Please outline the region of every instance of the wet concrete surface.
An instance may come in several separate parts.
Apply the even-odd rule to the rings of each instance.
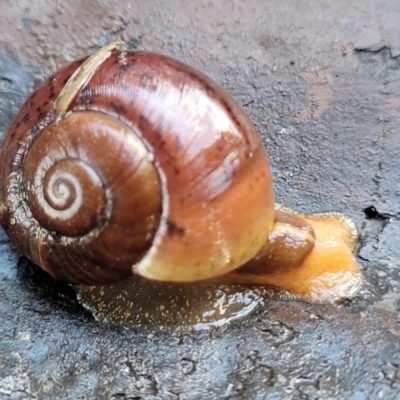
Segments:
[[[400,395],[400,246],[400,178],[398,170],[400,107],[400,5],[396,0],[376,1],[319,1],[300,6],[293,0],[264,2],[255,0],[245,1],[152,1],[126,5],[123,1],[69,2],[54,1],[50,4],[39,1],[3,2],[0,19],[0,131],[3,138],[11,120],[29,92],[49,73],[57,67],[98,48],[116,37],[121,37],[132,47],[157,51],[174,56],[204,71],[229,90],[249,114],[261,133],[272,164],[277,200],[303,212],[342,211],[355,219],[361,231],[358,257],[367,281],[357,297],[339,306],[326,306],[270,300],[257,313],[233,326],[197,333],[136,331],[99,323],[79,305],[71,288],[54,282],[13,250],[5,234],[0,233],[0,399],[7,399],[279,399],[397,399]]]

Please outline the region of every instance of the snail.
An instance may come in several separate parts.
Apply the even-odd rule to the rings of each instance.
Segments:
[[[121,40],[104,47],[89,57],[63,67],[38,87],[28,99],[12,123],[3,143],[0,165],[0,223],[17,249],[56,279],[77,285],[107,285],[126,279],[133,274],[152,280],[167,282],[192,282],[206,280],[211,282],[248,285],[262,285],[282,289],[303,300],[326,303],[354,295],[363,279],[353,253],[357,239],[357,230],[351,220],[340,214],[304,215],[275,204],[270,167],[259,134],[247,115],[228,93],[201,72],[168,56],[139,51],[120,50]]]

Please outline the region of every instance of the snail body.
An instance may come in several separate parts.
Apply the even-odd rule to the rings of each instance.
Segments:
[[[0,222],[16,247],[25,255],[57,279],[74,284],[100,285],[121,281],[134,273],[152,280],[183,282],[211,279],[232,282],[281,286],[275,283],[276,274],[298,271],[306,265],[318,242],[319,223],[331,218],[309,218],[287,210],[276,211],[270,169],[258,132],[246,114],[227,92],[202,73],[170,57],[144,52],[116,50],[118,43],[113,43],[86,59],[77,61],[61,69],[41,85],[29,98],[12,124],[4,141],[0,166]],[[344,296],[354,293],[362,279],[353,255],[355,236],[353,224],[336,217],[331,217],[344,233],[336,239],[345,255],[344,269],[336,267],[335,272],[353,275],[353,283]],[[330,301],[343,296],[341,289],[331,297],[312,294],[313,288],[309,287],[304,291],[283,285],[304,299]],[[333,272],[331,263],[319,275]],[[293,275],[286,275],[289,283]]]

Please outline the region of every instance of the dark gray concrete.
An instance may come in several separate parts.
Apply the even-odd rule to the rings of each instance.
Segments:
[[[228,89],[245,108],[260,130],[272,163],[278,200],[304,212],[334,210],[345,212],[354,218],[362,231],[358,254],[367,282],[356,298],[336,307],[290,302],[269,301],[259,313],[238,326],[201,333],[169,333],[137,332],[96,322],[75,300],[73,290],[52,280],[13,251],[3,232],[0,237],[0,399],[234,399],[398,399],[400,391],[400,245],[400,181],[398,157],[400,153],[400,3],[396,0],[377,1],[321,0],[301,5],[296,0],[274,1],[150,1],[126,6],[124,1],[67,2],[18,1],[2,1],[0,21],[0,129],[2,136],[29,91],[47,74],[67,62],[97,48],[114,38],[121,37],[131,46],[170,54],[203,70]]]

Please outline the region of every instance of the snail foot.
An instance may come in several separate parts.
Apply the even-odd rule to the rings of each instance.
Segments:
[[[314,303],[333,304],[354,296],[360,288],[364,279],[354,254],[358,236],[357,228],[350,218],[340,213],[302,214],[280,206],[279,210],[302,218],[312,227],[315,234],[315,240],[313,248],[298,266],[273,263],[268,263],[272,257],[268,252],[262,252],[243,266],[221,278],[227,283],[269,286],[283,292],[288,292],[288,298]]]

